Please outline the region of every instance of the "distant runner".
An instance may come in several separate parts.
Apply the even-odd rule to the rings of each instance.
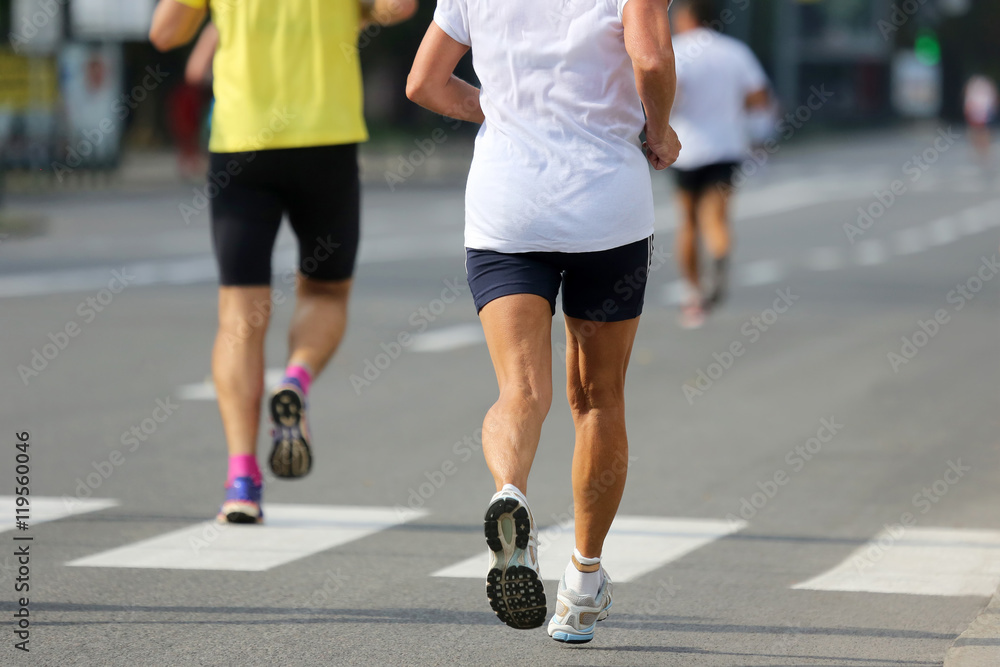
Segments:
[[[499,387],[499,398],[484,418],[482,447],[497,489],[486,509],[484,531],[491,558],[486,593],[496,615],[511,628],[530,629],[545,623],[546,601],[538,568],[536,526],[526,499],[527,481],[551,400],[551,326],[560,287],[567,339],[568,396],[577,432],[572,462],[576,547],[562,576],[548,634],[559,642],[582,643],[593,639],[596,622],[607,617],[612,603],[612,583],[600,564],[603,546],[623,494],[628,462],[624,401],[625,375],[640,316],[651,255],[654,214],[649,170],[639,139],[647,113],[645,150],[655,169],[664,169],[676,159],[680,147],[669,120],[675,85],[667,0],[613,0],[561,5],[561,11],[544,10],[536,0],[440,0],[410,73],[406,94],[428,110],[481,125],[467,185],[465,238],[468,280],[482,322]],[[453,76],[454,68],[471,46],[482,91]]]
[[[706,310],[721,304],[727,290],[731,244],[729,221],[729,195],[735,167],[745,158],[750,145],[746,127],[748,110],[769,108],[768,81],[762,68],[746,44],[706,27],[714,19],[711,0],[675,0],[673,22],[675,33],[674,45],[677,61],[678,94],[672,120],[684,149],[674,166],[680,211],[676,242],[680,271],[688,284],[679,321],[684,328],[696,328],[704,322]],[[699,236],[703,236],[711,259],[708,287],[703,287],[699,264]]]
[[[261,523],[262,477],[255,457],[264,380],[264,342],[273,304],[271,255],[282,218],[286,213],[299,242],[299,270],[285,376],[268,401],[273,430],[269,466],[277,477],[298,478],[309,472],[313,463],[305,412],[310,385],[336,351],[344,332],[359,235],[359,192],[357,144],[366,140],[359,58],[343,48],[355,46],[363,20],[387,25],[409,18],[416,9],[416,0],[375,0],[362,5],[352,1],[306,0],[160,0],[154,15],[149,39],[162,51],[186,44],[196,36],[210,6],[219,41],[213,62],[215,104],[211,131],[209,180],[217,193],[211,200],[213,242],[220,272],[219,325],[213,356],[213,376],[229,454],[229,470],[219,522]]]
[[[965,88],[964,111],[973,145],[984,167],[988,167],[990,163],[991,135],[989,126],[995,120],[998,109],[998,95],[997,88],[992,79],[982,75],[975,75],[969,79]]]

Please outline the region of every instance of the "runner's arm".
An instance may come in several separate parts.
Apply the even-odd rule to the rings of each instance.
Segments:
[[[218,32],[214,23],[208,22],[202,31],[188,59],[185,70],[185,79],[187,83],[194,85],[205,85],[211,80],[213,61],[218,42]]]
[[[455,67],[470,47],[455,40],[443,31],[436,23],[432,22],[419,48],[407,79],[406,94],[410,100],[434,112],[460,120],[482,124],[485,119],[481,108],[479,89],[453,75]]]
[[[372,24],[387,26],[393,25],[409,19],[416,13],[418,6],[417,0],[361,0],[362,16],[362,27]]]
[[[766,87],[750,93],[746,96],[745,105],[748,110],[763,109],[768,109],[771,103],[769,90]]]
[[[154,47],[161,51],[167,51],[189,43],[197,34],[206,16],[206,6],[196,7],[178,0],[160,0],[155,9],[149,34],[149,38]]]
[[[656,169],[664,169],[676,160],[680,149],[680,144],[669,123],[671,110],[676,92],[676,75],[668,12],[669,0],[629,0],[622,11],[625,46],[633,64],[636,86],[646,114],[646,129],[648,158]]]

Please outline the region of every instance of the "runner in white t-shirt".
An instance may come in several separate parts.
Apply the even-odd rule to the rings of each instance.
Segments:
[[[713,14],[710,0],[678,0],[674,3],[673,19],[678,91],[672,121],[685,150],[673,166],[679,192],[680,220],[676,236],[677,251],[681,271],[690,288],[682,308],[681,325],[692,329],[703,324],[705,311],[721,302],[726,287],[730,249],[730,240],[728,204],[734,169],[745,157],[750,145],[746,130],[748,110],[766,108],[769,103],[767,78],[755,56],[745,44],[706,27],[718,16]],[[699,267],[699,234],[703,234],[711,259],[710,287],[703,291]]]
[[[984,167],[988,167],[990,163],[990,156],[991,136],[989,127],[996,117],[998,109],[998,93],[996,85],[991,78],[981,75],[974,75],[967,82],[964,93],[964,109],[971,140],[980,160]]]
[[[603,544],[622,497],[628,464],[624,409],[624,379],[641,309],[652,249],[653,203],[647,159],[659,170],[675,161],[680,147],[669,121],[675,85],[667,0],[597,0],[591,3],[565,3],[560,0],[506,0],[499,4],[470,0],[440,0],[406,85],[409,98],[435,112],[481,124],[466,192],[467,273],[497,376],[500,396],[483,421],[483,450],[497,488],[485,516],[485,533],[491,559],[486,592],[497,617],[514,628],[534,628],[545,622],[546,602],[538,569],[536,529],[524,492],[551,398],[551,329],[557,293],[562,288],[567,340],[568,395],[576,429],[576,444],[572,462],[576,547],[560,583],[556,611],[547,632],[559,642],[587,642],[611,605],[611,583],[600,563]],[[453,76],[454,67],[471,46],[481,90]],[[646,145],[638,139],[645,126]]]

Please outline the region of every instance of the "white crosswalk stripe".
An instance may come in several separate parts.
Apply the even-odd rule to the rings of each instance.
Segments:
[[[176,396],[181,400],[216,400],[217,397],[214,385],[210,377],[201,382],[183,385],[177,389]],[[277,385],[284,377],[284,368],[272,368],[265,371],[265,387],[272,387]]]
[[[348,543],[426,515],[424,510],[408,511],[404,514],[393,508],[280,504],[264,504],[265,525],[242,525],[205,522],[132,544],[71,561],[66,565],[80,567],[147,568],[196,570],[264,571]]]
[[[889,257],[888,253],[883,242],[878,239],[868,239],[857,244],[854,250],[855,261],[862,266],[869,266],[879,264],[885,262]]]
[[[606,541],[602,557],[609,565],[609,572],[616,582],[628,582],[684,556],[712,542],[742,529],[746,524],[741,521],[734,521],[634,516],[617,516]],[[571,524],[567,526],[559,525],[539,530],[539,562],[543,578],[559,579],[574,548],[574,532]],[[488,554],[484,546],[482,553],[432,573],[435,577],[484,578],[488,568]]]
[[[29,528],[38,524],[57,520],[71,516],[93,512],[113,507],[119,504],[117,500],[107,499],[89,499],[28,496],[30,502],[29,511],[26,516]],[[16,496],[0,496],[0,532],[14,530],[16,526]],[[25,512],[20,514],[25,517]]]
[[[411,345],[411,349],[416,352],[443,352],[479,344],[486,342],[481,323],[477,323],[457,325],[434,331],[425,332],[414,336]]]
[[[948,596],[991,596],[1000,584],[1000,531],[962,529],[905,527],[898,525],[884,530],[829,571],[807,581],[794,585],[794,589]]]

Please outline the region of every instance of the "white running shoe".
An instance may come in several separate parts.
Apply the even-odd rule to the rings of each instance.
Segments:
[[[492,608],[501,621],[516,629],[530,629],[539,627],[544,623],[546,612],[546,601],[537,558],[537,538],[535,526],[530,510],[522,499],[506,491],[501,491],[494,495],[485,516],[484,532],[491,555],[490,566],[487,578],[486,591]]]
[[[557,641],[568,643],[585,643],[593,640],[596,623],[607,618],[612,604],[612,581],[602,567],[603,582],[595,600],[592,596],[584,596],[568,588],[564,576],[561,580],[558,588],[556,610],[548,625],[548,635]]]

